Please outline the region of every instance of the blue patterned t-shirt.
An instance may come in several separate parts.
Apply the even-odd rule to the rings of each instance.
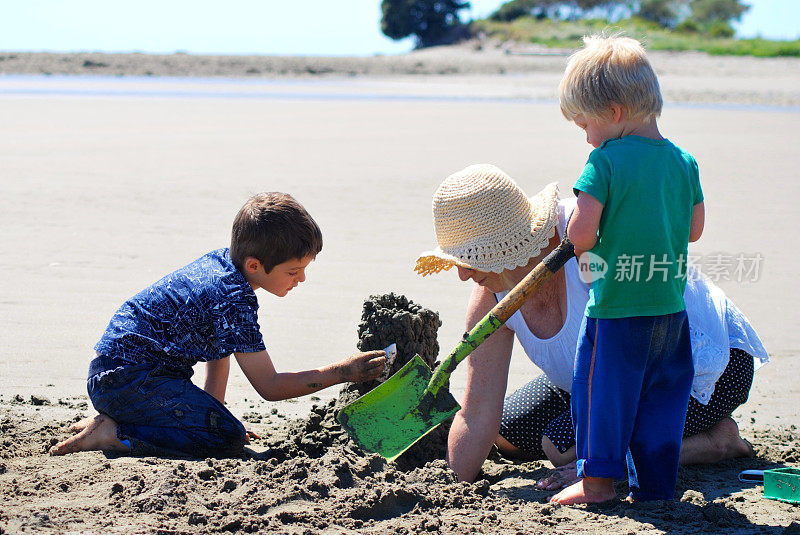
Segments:
[[[132,363],[152,363],[174,368],[188,368],[199,362],[221,359],[235,352],[247,353],[265,350],[257,318],[258,302],[252,287],[233,264],[227,248],[213,251],[184,267],[168,275],[126,301],[116,312],[95,349],[100,354]]]

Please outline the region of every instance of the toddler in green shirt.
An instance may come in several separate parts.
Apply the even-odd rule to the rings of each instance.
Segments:
[[[564,504],[600,502],[615,498],[613,479],[628,476],[632,500],[673,499],[683,427],[694,372],[683,295],[688,242],[699,239],[704,226],[704,205],[695,158],[662,136],[655,121],[661,112],[662,100],[658,80],[641,45],[631,38],[594,36],[585,38],[585,46],[571,57],[558,91],[562,113],[586,132],[587,142],[595,147],[574,187],[578,205],[567,228],[585,275],[592,283],[577,351],[571,401],[580,481],[557,494],[550,501]]]

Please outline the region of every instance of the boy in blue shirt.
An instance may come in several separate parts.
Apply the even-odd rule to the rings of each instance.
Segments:
[[[587,142],[595,147],[576,185],[577,205],[567,230],[583,265],[607,266],[607,274],[595,273],[577,350],[571,404],[577,442],[578,474],[583,479],[550,499],[561,504],[600,502],[615,498],[613,479],[624,477],[626,466],[632,500],[672,499],[674,495],[684,421],[693,377],[693,368],[687,319],[683,300],[688,242],[699,240],[704,224],[704,205],[695,158],[660,135],[656,121],[663,105],[657,78],[640,43],[628,37],[585,37],[585,46],[571,57],[559,88],[562,113],[586,132]]]
[[[240,454],[248,436],[244,428],[223,404],[232,353],[259,396],[272,401],[302,396],[339,383],[373,380],[382,373],[386,360],[382,351],[358,353],[322,368],[294,373],[279,373],[275,369],[263,343],[257,319],[258,302],[254,290],[261,288],[282,298],[305,279],[304,270],[322,249],[322,235],[315,221],[297,201],[286,193],[265,193],[254,196],[242,207],[234,221],[230,248],[217,249],[165,277],[125,302],[116,312],[95,349],[97,356],[90,364],[87,385],[90,398],[99,415],[86,419],[72,430],[80,432],[49,450],[54,455],[91,450],[112,451],[131,455],[226,456]],[[192,365],[206,361],[206,376],[203,390],[191,383]]]

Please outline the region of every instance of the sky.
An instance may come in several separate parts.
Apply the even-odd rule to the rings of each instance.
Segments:
[[[347,55],[399,54],[409,51],[413,46],[413,40],[391,41],[380,32],[381,0],[225,0],[0,0],[0,51],[82,51],[172,53],[178,51],[197,54]],[[749,0],[750,9],[736,27],[740,37],[762,36],[773,39],[800,39],[800,0]],[[502,0],[472,0],[471,8],[462,12],[462,19],[485,17],[502,4]]]

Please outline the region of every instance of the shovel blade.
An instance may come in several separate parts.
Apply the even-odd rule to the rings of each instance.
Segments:
[[[377,453],[391,462],[425,435],[458,411],[460,407],[448,390],[441,388],[434,398],[427,389],[432,372],[418,354],[381,385],[341,409],[337,416],[337,420],[359,446],[366,451]]]

